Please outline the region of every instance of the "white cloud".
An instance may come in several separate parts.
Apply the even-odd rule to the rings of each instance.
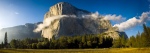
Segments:
[[[110,20],[114,21],[121,22],[125,20],[125,18],[120,15],[116,16],[118,15],[112,14],[114,15],[109,14],[107,15],[105,15],[104,18],[106,20]]]
[[[101,18],[98,12],[97,12],[90,14],[86,15],[82,15],[81,19],[82,18],[92,18],[96,19],[97,18]]]
[[[50,25],[52,24],[50,23],[56,19],[59,19],[63,17],[67,17],[67,15],[57,15],[59,16],[54,16],[46,18],[43,22],[43,23],[38,25],[38,27],[33,31],[35,32],[39,32],[43,29],[49,26]]]
[[[94,19],[101,18],[107,20],[120,21],[125,20],[125,18],[120,15],[118,15],[118,16],[114,14],[115,15],[108,14],[110,15],[107,15],[103,16],[98,14],[100,13],[96,12],[97,13],[93,13],[88,15],[82,15],[82,17],[77,17],[74,15],[61,15],[49,17],[44,20],[43,23],[38,25],[38,28],[35,29],[34,32],[38,32],[45,28],[46,27],[47,27],[52,24],[50,23],[56,19],[60,19],[64,17],[68,17],[81,18],[87,18]],[[130,28],[135,26],[139,24],[143,24],[145,21],[149,19],[150,12],[143,12],[141,16],[140,15],[138,20],[136,17],[134,17],[126,21],[119,24],[116,24],[112,27],[118,27],[119,29],[119,31],[123,31]]]
[[[118,16],[114,14],[112,16],[111,14],[108,14],[108,15],[101,15],[97,12],[88,15],[82,15],[82,18],[93,18],[96,19],[96,18],[101,18],[105,20],[112,20],[113,21],[121,22],[124,21],[126,19],[120,15],[118,15]],[[103,17],[103,18],[102,17]]]
[[[85,15],[85,14],[80,17],[78,17],[74,15],[61,15],[49,17],[44,20],[42,24],[37,25],[39,26],[34,30],[34,32],[38,32],[45,28],[46,27],[52,24],[50,23],[56,19],[59,19],[64,17],[68,17],[79,18],[91,19],[95,19],[100,18],[107,20],[120,21],[126,19],[124,18],[120,15],[118,16],[114,14],[115,15],[109,15],[111,14],[104,16],[98,14],[100,13],[96,12],[94,13]],[[102,18],[103,17],[105,18]]]
[[[126,21],[119,24],[116,24],[112,27],[118,27],[119,31],[123,31],[129,29],[138,25],[141,24],[145,23],[150,16],[150,12],[143,12],[141,15],[141,17],[140,15],[138,20],[136,17],[131,18]]]

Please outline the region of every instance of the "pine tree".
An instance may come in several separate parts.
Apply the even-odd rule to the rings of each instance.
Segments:
[[[17,40],[13,39],[10,41],[10,44],[11,48],[17,48]]]
[[[5,33],[4,42],[4,46],[7,47],[8,41],[7,36],[7,32]]]
[[[112,47],[116,48],[120,48],[121,46],[121,37],[117,38],[119,39],[114,39],[113,42],[113,46]]]
[[[147,34],[145,35],[149,35],[148,30],[145,24],[143,24],[143,28],[145,33]]]
[[[125,47],[126,45],[126,40],[124,36],[124,34],[121,38],[121,47]]]
[[[135,38],[136,37],[132,36],[131,35],[130,40],[129,46],[134,47],[135,47]]]
[[[143,31],[144,35],[143,34],[144,38],[144,42],[143,40],[144,44],[143,46],[146,47],[150,46],[150,42],[149,38],[150,40],[150,35],[148,31],[148,29],[144,23],[143,25],[144,33]]]
[[[1,44],[1,48],[5,47],[4,46],[3,41]]]
[[[134,46],[138,47],[141,47],[142,45],[141,41],[142,43],[141,37],[139,31],[138,34],[137,34],[135,39],[136,39],[135,43],[136,45]]]

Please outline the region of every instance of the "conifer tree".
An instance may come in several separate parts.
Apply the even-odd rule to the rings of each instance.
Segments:
[[[5,33],[4,42],[4,46],[7,47],[8,41],[7,36],[7,32]]]
[[[143,25],[144,33],[143,31],[144,35],[143,34],[144,42],[143,40],[144,44],[143,46],[146,47],[150,46],[150,39],[149,41],[150,37],[148,30],[148,29],[144,23]]]

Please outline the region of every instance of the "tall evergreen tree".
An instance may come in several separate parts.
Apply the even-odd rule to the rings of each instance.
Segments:
[[[135,46],[137,47],[141,47],[142,46],[142,42],[141,37],[139,31],[135,38]]]
[[[5,47],[7,46],[8,42],[7,36],[7,32],[6,31],[4,39],[4,43]]]
[[[121,47],[125,47],[126,45],[126,39],[124,35],[121,37]]]
[[[145,24],[143,24],[143,28],[145,33],[147,34],[145,35],[149,35],[148,30]]]
[[[144,33],[143,31],[144,35],[144,42],[143,40],[144,44],[144,47],[146,47],[150,46],[150,42],[149,38],[150,40],[150,35],[148,31],[148,29],[144,23],[143,25]]]

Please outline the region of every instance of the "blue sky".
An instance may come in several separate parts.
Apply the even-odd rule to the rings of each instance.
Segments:
[[[34,23],[38,22],[43,21],[44,14],[49,10],[49,7],[59,2],[63,2],[61,1],[67,2],[77,7],[78,8],[86,10],[92,12],[96,12],[97,10],[100,14],[104,15],[111,14],[121,15],[126,18],[127,21],[129,19],[136,16],[140,16],[143,12],[146,12],[150,10],[149,6],[150,2],[150,1],[146,0],[0,0],[0,28],[10,27],[20,25],[24,25],[26,23]],[[142,25],[139,25],[137,26],[125,31],[127,34],[129,36],[137,34],[138,31],[142,32],[143,28],[142,30]],[[148,20],[146,25],[150,26],[150,22]],[[112,22],[112,25],[116,24],[114,23],[116,22]]]

